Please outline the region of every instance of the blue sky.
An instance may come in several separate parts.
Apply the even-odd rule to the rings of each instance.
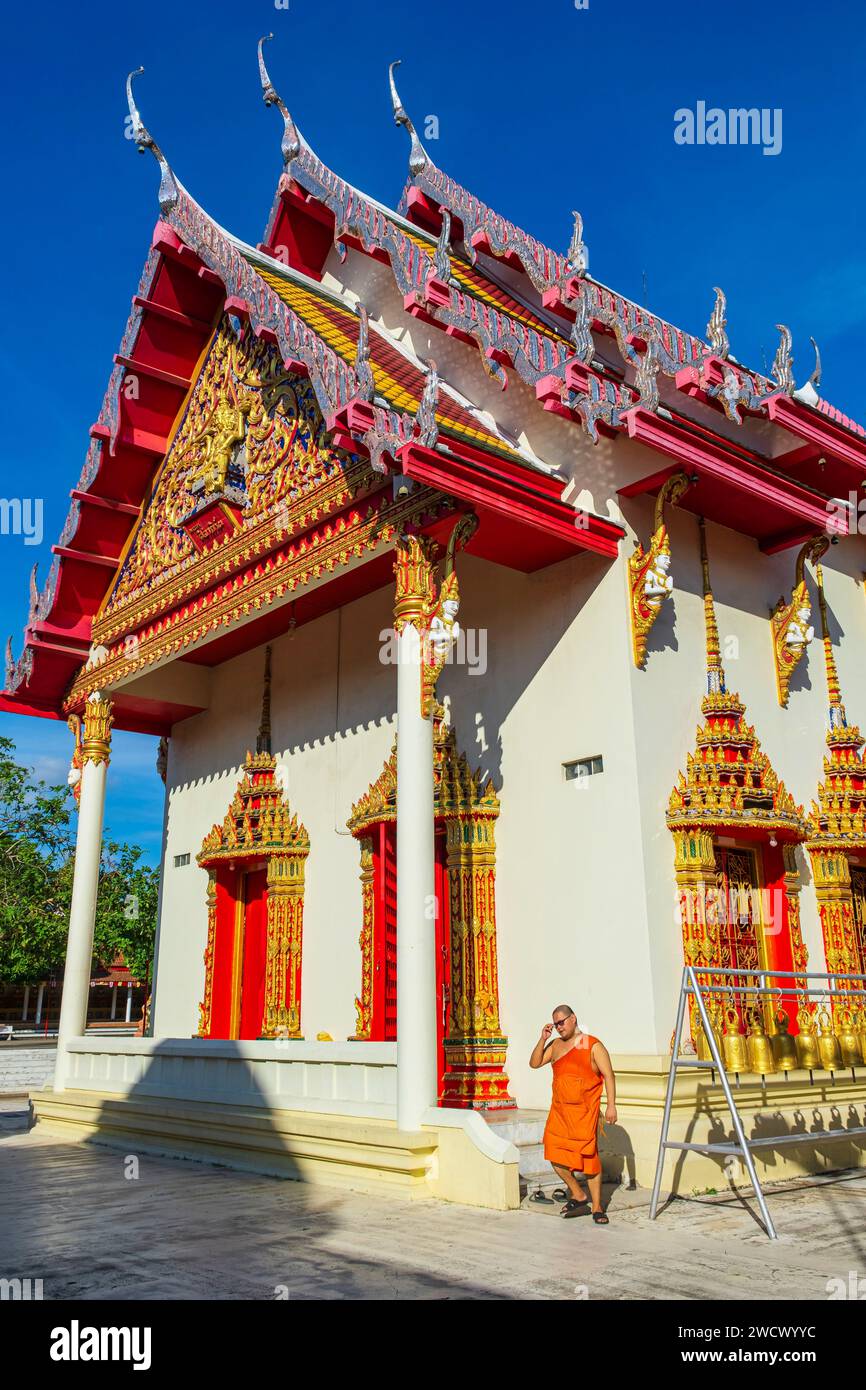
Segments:
[[[6,331],[1,346],[5,421],[5,496],[34,492],[44,500],[43,543],[0,535],[0,582],[17,654],[27,609],[27,576],[35,559],[44,577],[75,485],[156,218],[157,166],[124,139],[125,73],[143,63],[136,93],[143,118],[187,187],[217,220],[253,243],[261,239],[280,166],[278,116],[261,104],[255,58],[256,38],[273,29],[268,58],[273,80],[309,142],[330,166],[387,204],[396,205],[406,174],[407,140],[392,124],[386,64],[398,56],[400,94],[419,128],[434,114],[440,126],[429,152],[443,168],[508,217],[558,249],[568,246],[572,208],[581,209],[592,274],[682,327],[703,334],[717,283],[726,291],[732,352],[759,369],[773,361],[779,321],[793,328],[797,383],[812,371],[810,333],[822,348],[825,395],[848,414],[866,416],[858,368],[866,323],[864,192],[866,25],[850,1],[706,7],[595,0],[579,11],[572,0],[504,1],[482,10],[449,0],[420,8],[392,1],[290,0],[286,8],[264,3],[164,3],[130,6],[90,1],[85,7],[51,3],[6,8],[0,107],[5,128],[7,215],[2,225]],[[154,770],[155,740],[118,736],[106,812],[111,833],[142,844],[151,863],[159,857],[162,787]],[[701,102],[710,107],[756,107],[782,111],[782,152],[766,157],[758,146],[677,145],[673,113]],[[66,726],[0,715],[0,730],[48,780],[63,780],[71,746]]]

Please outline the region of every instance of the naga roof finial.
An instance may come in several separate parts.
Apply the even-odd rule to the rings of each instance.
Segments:
[[[276,105],[283,117],[284,129],[281,145],[284,165],[288,166],[300,153],[300,139],[298,131],[288,110],[273,85],[266,67],[263,54],[263,43],[273,39],[273,32],[258,39],[258,62],[264,105],[269,106]]]
[[[389,79],[394,118],[396,124],[405,126],[410,136],[411,144],[409,164],[410,172],[416,176],[421,172],[430,161],[423,147],[411,120],[403,106],[396,88],[394,76],[394,69],[401,64],[401,60],[396,60],[389,65]]]
[[[792,337],[791,330],[783,324],[777,324],[776,328],[780,333],[780,343],[775,355],[771,370],[771,376],[782,388],[788,395],[792,394],[794,389],[793,370]]]
[[[5,655],[4,689],[9,690],[13,678],[15,665],[13,651],[13,640],[11,634],[7,640]]]
[[[812,406],[818,406],[820,399],[818,388],[821,382],[822,368],[820,353],[816,340],[810,337],[815,353],[815,367],[812,373],[804,385],[793,392],[794,398]]]
[[[810,336],[810,341],[812,344],[815,354],[815,367],[808,380],[816,390],[820,385],[822,374],[822,366],[819,348],[814,338]]]
[[[426,364],[428,369],[423,390],[415,418],[419,432],[419,441],[427,447],[433,447],[438,436],[437,407],[440,381],[436,362],[431,357]]]
[[[587,273],[589,265],[589,254],[587,244],[582,240],[583,226],[583,220],[581,214],[576,210],[572,213],[574,221],[572,235],[567,257],[567,263],[577,276],[582,276]]]
[[[158,196],[160,207],[163,212],[169,211],[177,201],[179,194],[178,186],[173,173],[163,153],[143,123],[135,103],[132,89],[133,79],[144,72],[144,68],[140,67],[128,74],[126,81],[126,91],[131,124],[130,137],[135,143],[139,154],[149,149],[157,160],[161,171],[161,178]]]
[[[715,356],[723,360],[727,358],[730,350],[729,339],[726,330],[726,296],[719,287],[714,287],[714,292],[716,297],[712,313],[707,326],[707,334],[709,342]]]
[[[358,382],[358,393],[361,399],[372,402],[374,394],[374,378],[370,363],[369,318],[367,309],[363,302],[358,300],[355,308],[359,321],[358,339],[355,360],[355,371]]]

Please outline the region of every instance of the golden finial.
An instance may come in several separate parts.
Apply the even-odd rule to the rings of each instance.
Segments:
[[[721,661],[720,644],[710,580],[705,524],[704,517],[699,517],[699,523],[706,638],[707,672],[707,693],[725,693],[725,676]]]
[[[256,754],[271,754],[271,726],[270,717],[271,695],[271,645],[265,647],[265,663],[263,684],[261,717],[256,746]]]
[[[826,676],[830,711],[830,728],[846,726],[847,721],[841,695],[840,685],[829,630],[827,609],[823,579],[823,570],[820,563],[815,563],[815,570],[818,592],[822,631],[822,637],[825,655]]]

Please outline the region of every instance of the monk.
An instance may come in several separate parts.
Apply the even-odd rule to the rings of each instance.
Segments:
[[[544,1156],[552,1165],[570,1194],[561,1211],[563,1217],[577,1216],[590,1201],[593,1220],[598,1225],[610,1224],[601,1202],[602,1178],[597,1136],[602,1088],[606,1095],[605,1121],[610,1124],[616,1123],[615,1078],[609,1054],[603,1043],[595,1037],[580,1031],[575,1014],[569,1005],[562,1004],[554,1009],[551,1023],[546,1023],[530,1058],[530,1067],[537,1069],[548,1063],[553,1065],[552,1103],[544,1133]],[[575,1171],[586,1175],[590,1198],[574,1176]]]

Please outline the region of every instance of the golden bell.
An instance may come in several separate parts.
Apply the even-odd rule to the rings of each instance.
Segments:
[[[748,1071],[746,1040],[740,1029],[740,1024],[737,1011],[731,1006],[725,1013],[725,1030],[723,1038],[723,1057],[726,1070],[739,1073]]]
[[[860,1039],[854,1024],[851,1008],[842,1008],[837,1010],[837,1037],[843,1066],[852,1068],[861,1064],[861,1056]]]
[[[695,1034],[696,1052],[699,1060],[713,1062],[713,1056],[705,1030],[699,1018],[696,1024]],[[711,1029],[719,1054],[722,1050],[720,1023],[720,1018],[717,1010],[710,1008],[708,1012]]]
[[[830,1015],[826,1009],[822,1009],[818,1016],[820,1031],[818,1039],[818,1047],[821,1065],[825,1070],[832,1071],[842,1069],[842,1057],[838,1041],[833,1031]]]
[[[820,1059],[817,1036],[816,1036],[812,1014],[804,1007],[798,1012],[798,1020],[799,1030],[795,1040],[796,1052],[799,1066],[804,1069],[815,1070],[820,1064]]]
[[[786,1072],[797,1069],[799,1064],[795,1039],[788,1033],[789,1021],[787,1012],[783,1009],[779,1009],[775,1016],[777,1031],[770,1039],[777,1070],[781,1072]]]
[[[763,1075],[772,1074],[776,1069],[772,1045],[764,1030],[762,1018],[759,1010],[755,1009],[752,1013],[749,1035],[747,1041],[747,1052],[750,1071]]]
[[[866,1065],[866,1013],[861,1006],[855,1013],[855,1030],[857,1034],[860,1047],[861,1058],[864,1065]]]

